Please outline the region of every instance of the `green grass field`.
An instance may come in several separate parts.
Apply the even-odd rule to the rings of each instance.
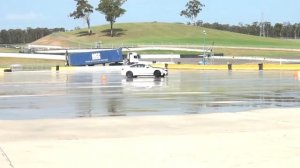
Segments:
[[[114,28],[116,36],[111,38],[108,33],[109,29],[108,25],[92,27],[93,35],[90,36],[86,34],[87,30],[83,29],[74,31],[55,33],[37,41],[36,43],[62,43],[69,46],[88,45],[101,41],[105,45],[116,44],[170,44],[174,45],[178,44],[187,45],[185,44],[194,45],[203,45],[204,37],[205,36],[206,45],[214,42],[216,46],[230,46],[253,47],[283,48],[295,48],[300,49],[300,40],[292,40],[268,38],[260,37],[229,32],[210,29],[180,24],[162,23],[127,23],[125,24],[115,24]],[[203,33],[204,29],[207,32],[206,37]]]
[[[38,65],[53,66],[58,65],[62,66],[64,65],[64,61],[49,60],[41,59],[34,59],[16,58],[9,58],[3,57],[1,58],[0,59],[0,68],[6,68],[11,66],[9,65],[16,64],[20,64],[26,66],[40,66]]]
[[[181,24],[169,23],[123,23],[114,25],[115,37],[109,37],[109,25],[107,25],[92,27],[93,34],[89,36],[87,33],[87,29],[83,29],[74,31],[55,33],[36,41],[35,44],[56,45],[71,47],[89,48],[95,46],[95,42],[101,42],[102,47],[132,46],[139,45],[196,45],[199,47],[203,46],[205,40],[206,47],[210,47],[214,43],[215,46],[225,46],[246,47],[271,48],[300,49],[300,40],[267,38],[241,34],[204,28]],[[251,52],[241,51],[246,49],[234,49],[229,52],[225,49],[219,48],[218,52],[227,52],[237,56],[241,53],[248,55],[253,55]],[[288,52],[276,54],[275,55],[300,55],[299,52]],[[274,55],[271,51],[270,54],[265,54],[262,52],[263,55]],[[202,34],[204,29],[206,31],[206,35]],[[256,52],[254,55],[261,54]],[[237,53],[233,52],[237,50]]]
[[[217,48],[213,50],[215,51],[213,52],[218,53],[223,53],[224,55],[235,56],[251,56],[268,57],[274,57],[278,58],[282,57],[293,58],[300,58],[300,52],[292,51],[281,51],[263,50],[257,50],[241,49],[237,49],[221,48]]]
[[[16,53],[20,51],[20,49],[10,48],[0,48],[0,53]]]

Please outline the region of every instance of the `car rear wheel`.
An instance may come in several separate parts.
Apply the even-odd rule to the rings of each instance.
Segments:
[[[129,78],[133,78],[133,73],[131,71],[127,71],[129,72],[126,72],[126,77]]]
[[[161,77],[161,72],[159,70],[155,70],[157,71],[154,71],[154,76],[158,78],[159,77]]]

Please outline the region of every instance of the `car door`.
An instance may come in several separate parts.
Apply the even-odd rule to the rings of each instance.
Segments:
[[[138,73],[143,76],[144,76],[148,74],[146,67],[144,64],[139,64],[137,65]]]
[[[130,71],[132,71],[134,76],[135,76],[139,75],[139,71],[137,63],[136,65],[134,65],[130,66]]]
[[[138,76],[145,75],[145,72],[143,66],[140,64],[135,64],[137,65],[132,65],[130,68],[130,69],[133,73],[134,76]]]
[[[146,76],[152,76],[153,74],[153,68],[152,67],[148,65],[144,65],[145,73]]]

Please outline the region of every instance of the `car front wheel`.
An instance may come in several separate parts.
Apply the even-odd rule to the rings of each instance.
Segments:
[[[129,78],[133,78],[133,73],[131,71],[127,71],[129,72],[126,72],[126,77]]]
[[[161,77],[161,72],[159,70],[155,70],[157,71],[154,71],[154,76],[158,78],[159,77]]]

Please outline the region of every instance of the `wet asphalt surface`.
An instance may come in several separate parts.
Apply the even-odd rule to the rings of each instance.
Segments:
[[[175,71],[169,71],[169,77],[159,79],[149,78],[138,78],[131,80],[126,80],[118,71],[106,72],[79,72],[75,73],[53,72],[47,71],[45,72],[20,72],[6,73],[0,76],[0,120],[16,120],[37,119],[60,118],[96,117],[111,116],[163,115],[216,113],[225,112],[237,112],[265,108],[281,108],[300,107],[300,83],[298,72],[288,71]]]

